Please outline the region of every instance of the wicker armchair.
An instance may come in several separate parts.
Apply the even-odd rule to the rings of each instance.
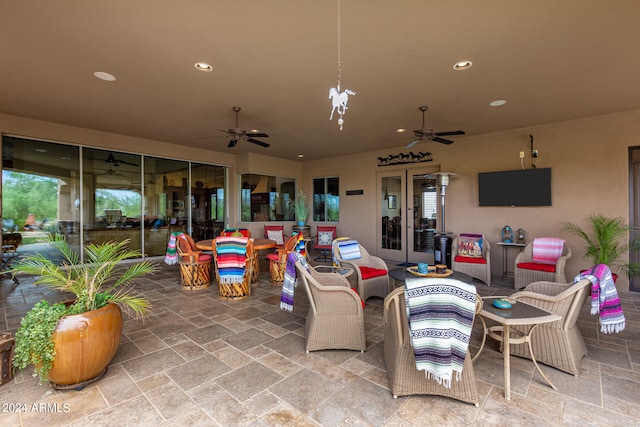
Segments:
[[[245,244],[245,255],[243,279],[241,283],[226,283],[221,280],[220,274],[221,266],[219,265],[218,246],[220,244],[221,240],[229,236],[220,236],[213,240],[212,250],[214,261],[216,278],[219,288],[219,295],[221,299],[243,299],[249,297],[251,292],[251,282],[253,261],[254,253],[252,240],[246,237],[240,238]]]
[[[346,260],[342,258],[339,248],[339,243],[348,238],[340,238],[333,241],[333,256],[340,264],[352,267],[357,275],[357,284],[358,292],[362,299],[364,301],[373,296],[385,298],[389,292],[390,282],[387,264],[380,258],[369,254],[363,246],[359,244],[360,258]]]
[[[270,270],[270,280],[272,283],[282,285],[284,281],[284,275],[286,264],[288,254],[295,249],[296,245],[298,242],[298,235],[295,235],[288,238],[283,247],[275,249],[277,251],[267,254],[266,257],[270,263],[269,272]]]
[[[309,265],[309,272],[297,261],[296,266],[297,274],[306,291],[309,301],[309,308],[305,322],[306,352],[330,349],[342,349],[366,351],[366,344],[362,301],[355,291],[351,289],[347,279],[338,274],[332,273],[318,273]]]
[[[210,286],[210,272],[212,260],[212,255],[203,253],[196,249],[195,243],[189,235],[182,233],[177,236],[176,243],[176,247],[179,259],[179,263],[181,275],[181,284],[183,289],[190,290],[195,290],[205,288]]]
[[[590,292],[591,281],[584,279],[575,284],[565,284],[541,281],[529,284],[524,290],[513,294],[512,298],[540,308],[562,317],[562,319],[554,322],[539,325],[533,330],[530,342],[537,361],[577,376],[579,372],[579,367],[582,357],[587,354],[587,348],[577,322],[581,309]],[[525,344],[511,345],[511,354],[529,358],[529,350]],[[514,326],[512,328],[528,333],[530,327]]]
[[[491,270],[490,247],[489,241],[483,237],[482,252],[482,258],[471,258],[459,255],[458,252],[459,239],[457,238],[453,240],[452,247],[452,253],[453,257],[452,262],[452,270],[465,273],[472,277],[480,280],[489,286],[491,285]]]
[[[393,290],[384,300],[384,356],[388,374],[390,390],[394,397],[418,394],[436,395],[448,397],[479,406],[479,396],[476,386],[475,374],[469,350],[465,358],[460,380],[452,380],[450,388],[445,387],[433,379],[427,379],[424,371],[416,369],[416,361],[409,333],[409,328],[405,304],[404,287]],[[480,311],[482,299],[477,297],[476,313]]]
[[[518,290],[533,282],[540,281],[547,281],[561,283],[567,283],[566,277],[564,272],[566,261],[572,254],[571,250],[565,242],[563,246],[562,254],[558,259],[555,265],[547,264],[541,264],[533,262],[533,242],[529,242],[524,248],[523,251],[519,253],[515,260],[514,277],[514,288]]]

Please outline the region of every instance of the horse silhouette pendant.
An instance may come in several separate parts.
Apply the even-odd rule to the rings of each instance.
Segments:
[[[346,89],[341,93],[339,84],[338,86],[330,89],[329,92],[329,97],[332,101],[332,109],[330,115],[330,120],[332,120],[334,111],[338,111],[337,112],[339,116],[338,123],[340,127],[340,130],[342,130],[344,121],[342,116],[346,113],[348,100],[349,95],[356,95],[356,92]]]

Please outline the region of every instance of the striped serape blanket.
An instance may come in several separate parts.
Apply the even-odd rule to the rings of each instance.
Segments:
[[[565,241],[563,239],[550,237],[542,237],[540,238],[535,238],[533,242],[532,257],[533,262],[556,265],[558,259],[562,254]]]
[[[293,251],[288,254],[285,269],[284,281],[281,293],[280,309],[288,311],[293,311],[294,297],[294,291],[296,284],[297,277],[295,263],[299,260],[304,268],[308,270],[308,265],[306,261],[306,257],[302,254],[298,252]]]
[[[216,252],[218,275],[221,283],[229,284],[236,283],[242,283],[244,279],[246,256],[246,249],[248,238],[244,237],[220,236],[215,238]]]
[[[599,313],[600,331],[604,334],[623,331],[626,323],[620,300],[617,291],[610,268],[604,264],[599,264],[583,272],[574,278],[574,284],[585,278],[592,282],[591,293],[591,315]]]
[[[337,245],[340,256],[343,260],[350,260],[357,259],[361,258],[360,247],[358,241],[354,240],[342,240],[337,242]]]
[[[455,379],[459,381],[468,347],[475,313],[476,291],[474,286],[455,279],[439,278],[418,278],[405,280],[405,299],[410,335],[416,361],[416,369],[425,371],[426,378],[435,380],[450,389],[454,371],[456,374]]]
[[[165,263],[169,265],[174,265],[178,263],[177,248],[177,240],[178,236],[182,235],[184,233],[175,231],[171,233],[167,247],[165,258]]]

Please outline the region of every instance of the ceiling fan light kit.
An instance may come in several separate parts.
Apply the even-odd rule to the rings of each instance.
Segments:
[[[238,126],[238,114],[242,109],[241,107],[236,106],[232,107],[232,108],[235,113],[236,119],[235,123],[235,127],[225,130],[219,129],[217,130],[226,134],[230,137],[230,140],[227,147],[232,148],[236,145],[239,140],[247,141],[252,143],[266,148],[271,145],[267,143],[256,139],[254,137],[262,138],[266,138],[269,136],[265,133],[261,132],[254,132],[252,131],[248,132]]]
[[[454,141],[440,137],[445,136],[464,135],[466,132],[459,130],[455,131],[439,132],[434,132],[434,130],[425,126],[425,113],[428,109],[428,106],[421,106],[418,108],[422,113],[422,126],[420,129],[414,130],[415,139],[406,146],[406,148],[411,148],[416,144],[421,141],[431,140],[447,145],[452,144]]]

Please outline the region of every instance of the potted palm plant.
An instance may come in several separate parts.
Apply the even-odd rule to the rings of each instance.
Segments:
[[[73,294],[76,298],[66,303],[51,304],[44,300],[39,302],[24,316],[16,333],[13,363],[15,368],[23,369],[32,363],[35,367],[34,376],[38,376],[41,383],[48,379],[55,389],[79,389],[103,376],[119,345],[123,325],[122,310],[136,318],[143,318],[151,305],[147,299],[133,291],[132,286],[136,279],[155,270],[155,266],[146,261],[133,264],[121,263],[125,260],[140,257],[140,252],[128,250],[128,240],[86,246],[85,251],[85,263],[80,263],[79,254],[73,251],[62,236],[48,238],[48,242],[62,254],[65,260],[61,265],[37,253],[29,254],[20,262],[12,266],[12,274],[23,273],[37,276],[34,282],[49,288]]]
[[[587,250],[584,257],[592,261],[594,265],[605,264],[612,270],[617,271],[629,277],[640,273],[640,264],[633,262],[624,262],[619,259],[624,255],[640,249],[640,239],[636,236],[629,236],[632,228],[625,223],[624,219],[619,217],[608,217],[601,214],[592,214],[583,221],[587,224],[584,228],[573,222],[565,222],[562,229],[579,237],[585,241]],[[618,276],[614,274],[614,280]]]
[[[307,197],[303,191],[299,191],[295,200],[294,209],[295,207],[295,216],[299,227],[300,226],[304,226],[306,222],[307,218],[309,214],[309,209]]]

